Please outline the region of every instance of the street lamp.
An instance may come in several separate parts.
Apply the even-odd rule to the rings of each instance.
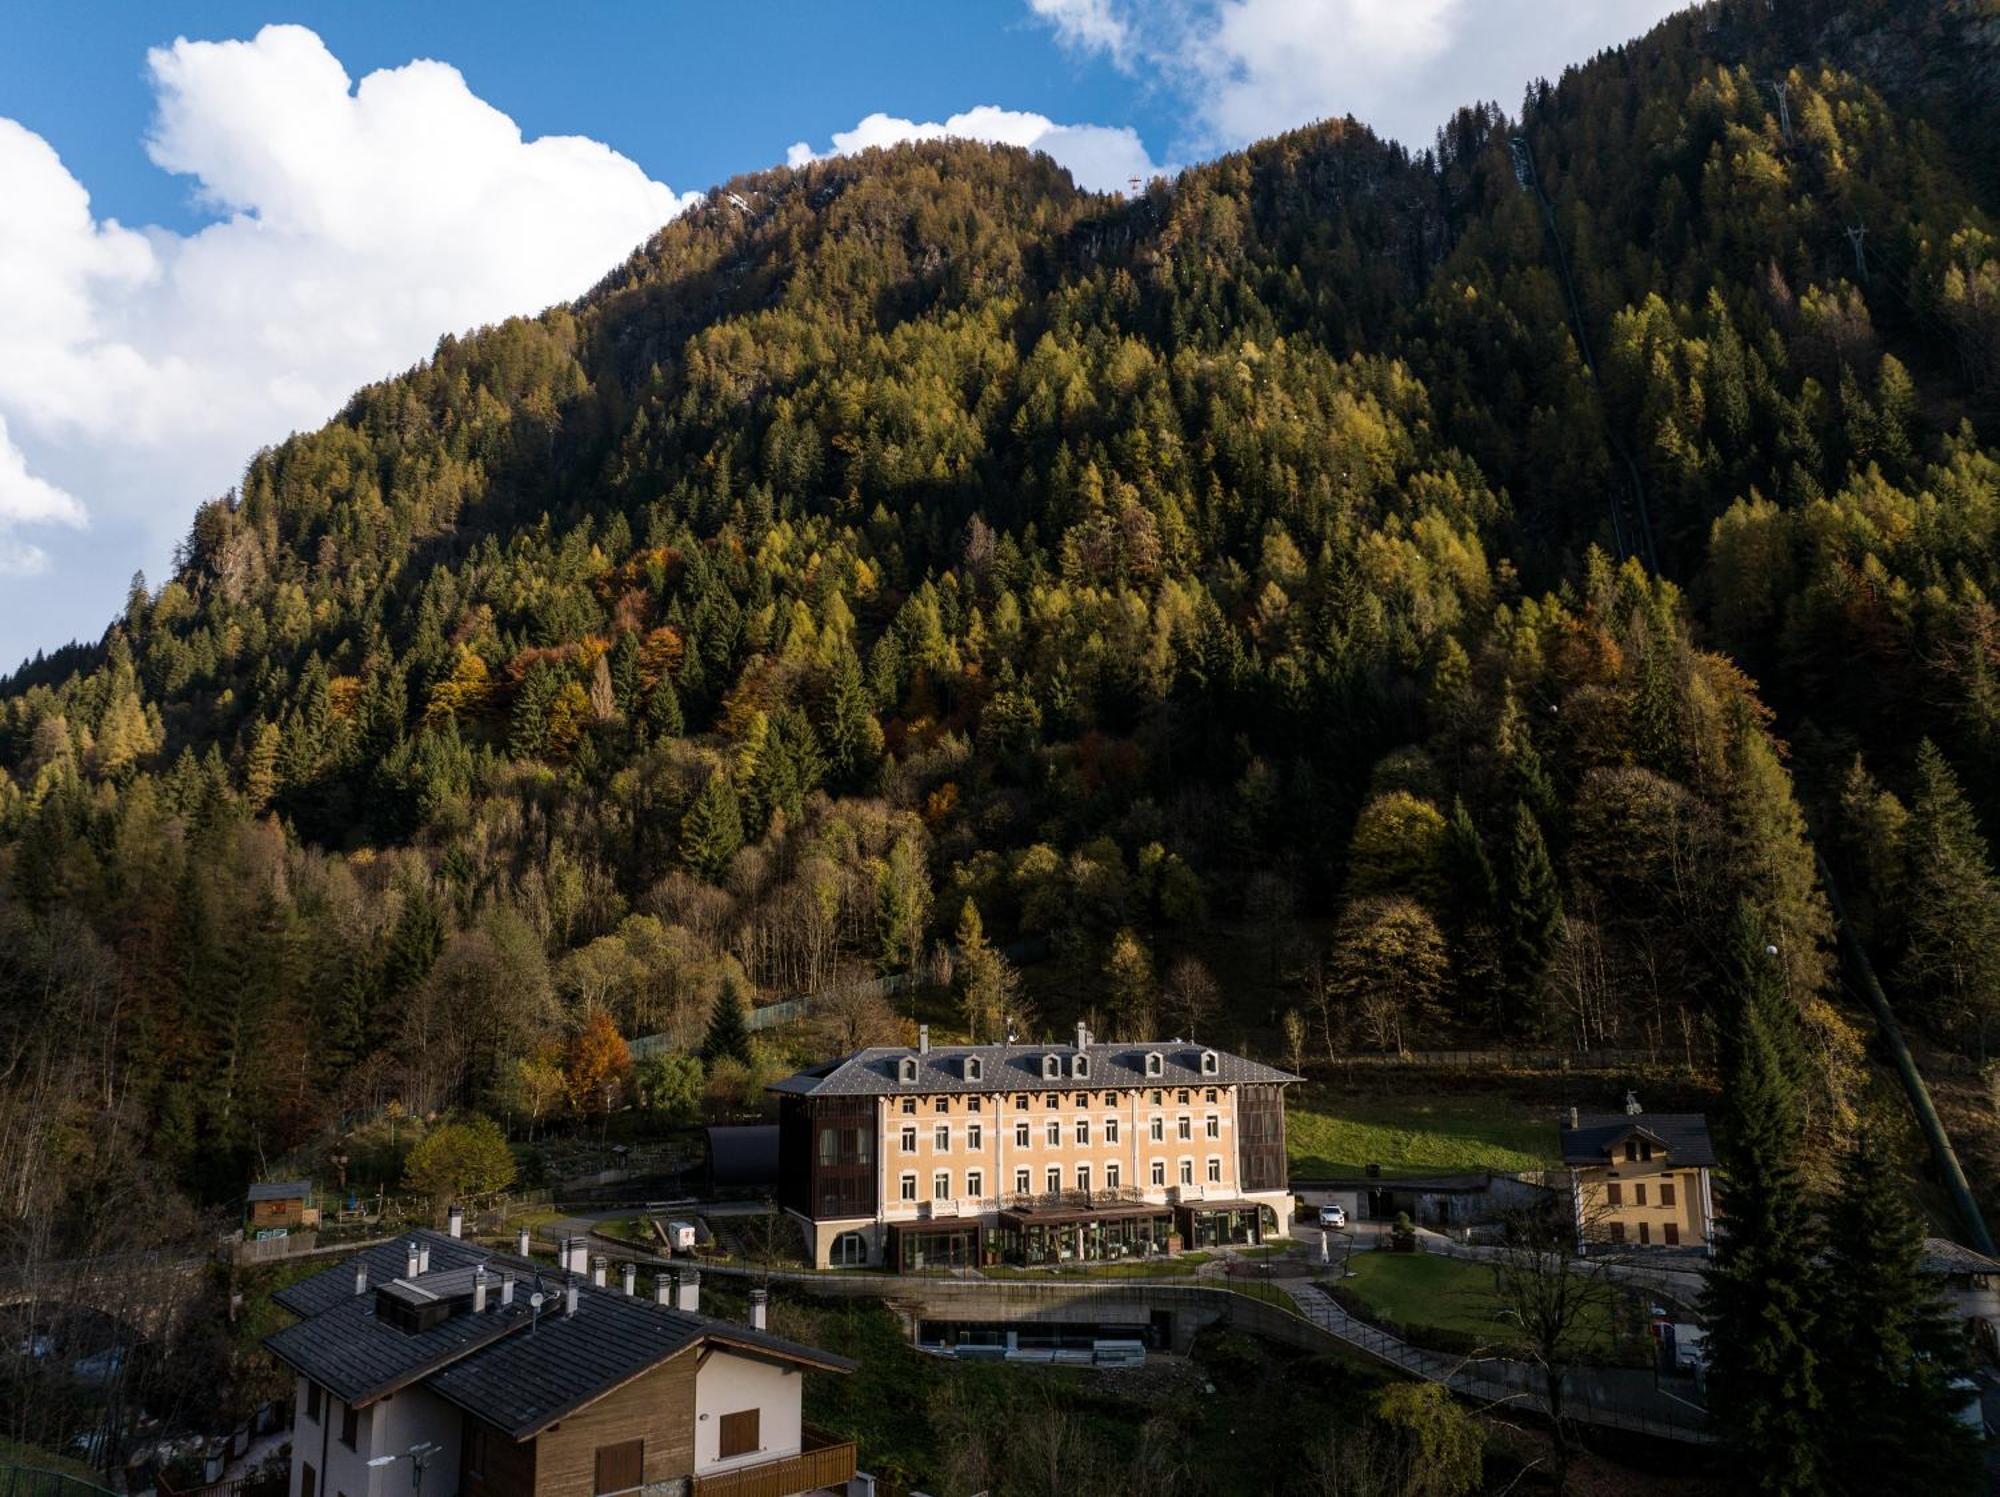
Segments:
[[[406,1454],[412,1465],[412,1491],[420,1494],[424,1472],[429,1460],[443,1448],[433,1442],[422,1442],[411,1447]],[[404,1458],[404,1455],[391,1454],[370,1459],[366,1464],[371,1468],[385,1468]]]

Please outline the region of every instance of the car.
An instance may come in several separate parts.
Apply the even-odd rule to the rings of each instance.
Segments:
[[[1347,1215],[1344,1207],[1338,1204],[1322,1204],[1318,1209],[1318,1225],[1324,1229],[1344,1229],[1347,1225]]]

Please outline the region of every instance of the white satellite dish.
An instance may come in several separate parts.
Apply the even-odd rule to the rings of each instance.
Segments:
[[[532,1308],[539,1309],[545,1301],[545,1295],[538,1292],[530,1295],[529,1302]]]

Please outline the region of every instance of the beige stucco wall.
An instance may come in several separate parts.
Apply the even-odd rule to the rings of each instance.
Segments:
[[[794,1369],[723,1351],[713,1351],[703,1359],[696,1376],[695,1467],[697,1475],[798,1455],[802,1447],[801,1412],[803,1377]],[[722,1415],[758,1408],[761,1449],[726,1461],[718,1456]]]
[[[1706,1213],[1705,1170],[1694,1167],[1676,1167],[1669,1158],[1657,1157],[1651,1161],[1626,1161],[1621,1159],[1601,1167],[1586,1167],[1577,1172],[1578,1189],[1582,1198],[1582,1225],[1593,1242],[1606,1242],[1613,1222],[1625,1227],[1625,1246],[1664,1245],[1666,1224],[1677,1226],[1681,1246],[1700,1246],[1706,1241],[1710,1226]],[[1672,1184],[1675,1197],[1673,1206],[1660,1205],[1661,1185]],[[1609,1205],[1609,1185],[1615,1181],[1620,1187],[1621,1204]],[[1649,1243],[1639,1243],[1639,1224],[1647,1225]],[[1643,1189],[1644,1205],[1637,1199]]]

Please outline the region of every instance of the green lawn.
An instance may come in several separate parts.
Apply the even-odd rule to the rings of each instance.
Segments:
[[[1520,1340],[1519,1327],[1498,1315],[1502,1305],[1495,1293],[1493,1269],[1488,1265],[1426,1253],[1399,1253],[1379,1250],[1354,1254],[1348,1265],[1354,1276],[1343,1281],[1344,1287],[1358,1296],[1373,1314],[1406,1326],[1427,1326],[1462,1333],[1501,1348]],[[1607,1347],[1613,1335],[1610,1309],[1606,1305],[1595,1310],[1598,1336]]]
[[[1291,1174],[1301,1178],[1360,1176],[1369,1163],[1380,1164],[1387,1175],[1441,1174],[1480,1169],[1525,1170],[1558,1163],[1557,1127],[1551,1118],[1501,1093],[1423,1093],[1380,1095],[1343,1095],[1337,1087],[1315,1084],[1295,1089],[1287,1104],[1287,1137]]]

